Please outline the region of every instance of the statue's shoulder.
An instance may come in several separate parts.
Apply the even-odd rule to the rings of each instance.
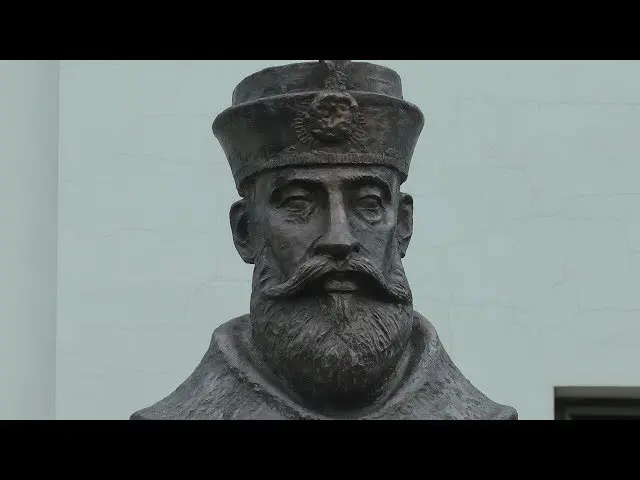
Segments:
[[[243,320],[241,316],[223,324],[214,330],[207,350],[200,362],[193,371],[174,391],[155,403],[132,414],[129,420],[179,420],[197,417],[214,418],[218,416],[222,418],[224,409],[219,406],[226,403],[230,397],[234,397],[242,388],[241,383],[219,347],[220,337]]]
[[[154,405],[149,407],[148,407],[133,413],[128,420],[170,420],[170,418],[161,414],[157,412]]]
[[[397,408],[393,416],[420,419],[498,420],[518,420],[518,414],[515,408],[496,402],[475,386],[454,363],[441,342],[433,325],[423,316],[416,312],[416,332],[417,344],[422,344],[420,357],[410,381],[411,387],[407,390],[406,401]]]
[[[510,406],[502,405],[498,405],[497,413],[492,417],[488,419],[495,420],[518,420],[518,413],[516,409]]]
[[[450,376],[451,382],[446,388],[447,391],[444,397],[449,399],[449,405],[443,409],[449,412],[450,418],[454,418],[470,420],[518,420],[518,415],[517,411],[514,407],[497,402],[486,393],[477,387],[451,362],[450,367]]]

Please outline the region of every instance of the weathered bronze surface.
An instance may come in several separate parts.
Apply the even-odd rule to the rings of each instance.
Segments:
[[[403,99],[400,77],[391,69],[367,63],[336,60],[271,67],[246,78],[234,89],[232,105],[216,118],[212,128],[226,155],[241,198],[230,207],[230,221],[233,240],[241,259],[255,267],[249,313],[224,323],[214,331],[209,348],[192,374],[167,397],[133,414],[131,419],[517,419],[516,409],[493,402],[469,382],[448,356],[430,322],[413,309],[412,293],[402,266],[412,234],[413,202],[410,195],[401,191],[424,120],[421,110]]]

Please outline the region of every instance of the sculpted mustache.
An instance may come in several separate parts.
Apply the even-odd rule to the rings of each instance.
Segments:
[[[397,302],[407,302],[411,300],[411,293],[402,285],[390,283],[380,269],[364,257],[353,257],[343,263],[339,266],[327,259],[322,257],[311,259],[302,264],[286,282],[266,288],[265,296],[276,298],[289,297],[295,295],[326,274],[335,272],[354,273],[362,274],[373,280],[384,292]]]

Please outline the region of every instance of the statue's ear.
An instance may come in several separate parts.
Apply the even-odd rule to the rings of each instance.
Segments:
[[[234,203],[230,209],[230,222],[234,244],[243,261],[249,264],[253,264],[255,260],[253,252],[253,247],[249,223],[249,215],[247,202],[244,198]]]
[[[398,221],[396,233],[401,257],[405,257],[411,238],[413,231],[413,199],[409,194],[401,193],[398,212]]]

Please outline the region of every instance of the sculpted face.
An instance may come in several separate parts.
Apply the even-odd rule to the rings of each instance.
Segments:
[[[255,188],[255,219],[261,235],[272,248],[276,260],[285,275],[290,275],[305,257],[324,256],[340,262],[354,254],[365,256],[381,269],[389,267],[398,225],[399,212],[400,196],[397,178],[392,170],[382,167],[368,169],[365,173],[355,167],[337,167],[311,168],[310,167],[267,172],[258,179]]]
[[[401,262],[411,237],[412,223],[412,198],[400,192],[398,175],[388,167],[327,166],[321,167],[287,168],[268,171],[257,177],[247,198],[235,203],[230,212],[235,244],[244,260],[255,264],[251,305],[253,339],[272,372],[304,402],[339,409],[351,404],[363,403],[380,394],[380,389],[402,364],[413,323],[411,293]]]

